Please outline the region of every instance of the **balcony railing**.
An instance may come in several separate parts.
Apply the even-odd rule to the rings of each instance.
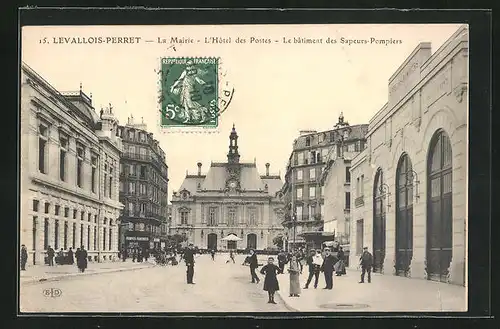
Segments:
[[[130,152],[124,151],[122,157],[132,159],[146,161],[151,161],[151,156],[148,154],[143,154],[134,152]]]
[[[361,197],[357,197],[355,200],[355,207],[359,207],[364,205],[364,196],[359,196]]]

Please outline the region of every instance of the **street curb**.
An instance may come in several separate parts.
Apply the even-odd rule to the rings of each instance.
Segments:
[[[282,295],[281,297],[281,292],[279,291],[278,290],[277,295],[278,295],[280,299],[288,310],[292,312],[301,312],[301,311],[291,306],[286,300]]]
[[[20,283],[21,286],[29,286],[48,282],[61,281],[72,278],[76,277],[96,275],[101,274],[114,273],[128,271],[139,270],[154,267],[157,265],[151,264],[152,265],[133,268],[124,268],[113,270],[102,272],[90,272],[83,274],[79,273],[75,273],[71,274],[38,279],[21,282]]]

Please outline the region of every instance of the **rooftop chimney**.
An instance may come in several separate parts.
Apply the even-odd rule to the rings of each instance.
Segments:
[[[266,168],[266,176],[269,176],[269,170],[270,164],[268,163],[265,164]]]
[[[197,163],[198,169],[198,176],[201,176],[201,171],[202,163],[200,162]]]

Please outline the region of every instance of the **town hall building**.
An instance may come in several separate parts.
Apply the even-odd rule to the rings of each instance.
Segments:
[[[212,162],[207,173],[203,175],[201,171],[202,164],[198,163],[198,175],[191,175],[187,174],[178,191],[172,193],[172,220],[171,233],[185,235],[189,241],[201,249],[214,249],[219,250],[236,249],[240,250],[251,249],[262,250],[275,247],[272,240],[283,232],[282,219],[284,215],[284,203],[281,188],[283,183],[279,175],[270,175],[269,170],[270,164],[266,163],[266,174],[261,176],[257,169],[256,163],[241,163],[238,147],[238,137],[234,124],[229,137],[230,143],[226,163]],[[227,241],[221,240],[229,235],[239,237],[238,241]]]

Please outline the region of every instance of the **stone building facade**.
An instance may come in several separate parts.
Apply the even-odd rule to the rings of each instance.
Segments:
[[[366,147],[366,142],[365,135],[368,129],[368,124],[352,126],[344,125],[337,130],[342,138],[338,142],[340,147],[329,154],[321,179],[321,183],[324,187],[324,232],[334,232],[334,240],[342,246],[346,254],[349,255],[350,249],[350,229],[351,219],[350,212],[353,205],[351,203],[351,194],[352,184],[350,168],[351,168],[351,160]],[[360,144],[360,147],[356,147],[356,143]]]
[[[367,246],[374,255],[374,268],[376,272],[462,284],[466,281],[467,191],[467,144],[468,30],[464,25],[436,51],[432,55],[430,43],[420,43],[389,81],[389,98],[387,103],[370,121],[367,136],[368,148],[352,160],[351,176],[357,185],[352,196],[355,207],[351,215],[355,224],[351,226],[351,249],[356,251],[351,254],[351,264],[357,265],[362,246]]]
[[[219,250],[236,249],[240,250],[251,249],[262,250],[274,247],[273,239],[284,231],[281,223],[283,216],[283,195],[279,192],[283,182],[278,175],[270,175],[269,170],[270,165],[266,163],[266,175],[260,175],[254,163],[241,163],[238,147],[238,137],[234,125],[230,135],[229,151],[227,155],[227,162],[212,162],[207,173],[202,175],[202,164],[198,162],[198,172],[195,176],[187,174],[179,190],[173,193],[172,202],[172,224],[170,230],[170,234],[185,234],[189,241],[201,249],[215,249]],[[242,241],[222,241],[221,239],[231,234],[237,235]]]
[[[160,146],[158,141],[154,139],[153,134],[148,132],[145,122],[134,122],[134,118],[130,116],[126,125],[118,127],[119,133],[122,139],[123,151],[120,163],[120,200],[125,206],[120,218],[122,223],[120,238],[120,247],[128,250],[130,255],[133,248],[150,249],[157,249],[161,248],[162,230],[168,218],[167,208],[168,196],[168,170],[165,153]]]
[[[43,264],[48,245],[57,250],[75,249],[83,245],[88,252],[90,261],[113,260],[118,254],[118,241],[119,213],[123,206],[118,200],[118,168],[121,149],[121,140],[116,134],[118,123],[112,112],[111,106],[96,115],[91,98],[82,91],[63,93],[59,92],[27,65],[23,62],[21,72],[21,157],[20,161],[21,197],[20,215],[21,243],[26,245],[29,255],[29,264]]]
[[[294,141],[293,150],[290,156],[284,183],[282,190],[285,199],[285,217],[282,224],[285,228],[286,247],[290,248],[294,245],[315,248],[319,247],[322,239],[333,238],[333,234],[328,235],[324,233],[334,233],[333,216],[326,217],[325,206],[325,189],[323,175],[330,159],[336,159],[338,154],[358,152],[366,147],[364,137],[368,125],[350,125],[345,121],[341,112],[338,122],[332,130],[320,132],[312,131],[302,131],[300,136]]]

